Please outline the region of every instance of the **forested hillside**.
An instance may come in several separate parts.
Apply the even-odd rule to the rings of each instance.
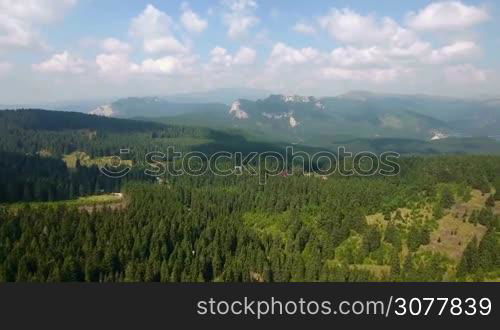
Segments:
[[[69,207],[27,207],[14,212],[7,207],[0,210],[0,281],[160,281],[164,282],[195,281],[425,281],[498,279],[500,275],[499,214],[499,188],[500,159],[496,157],[461,157],[408,158],[403,161],[401,175],[394,177],[351,177],[333,176],[326,180],[313,176],[272,177],[266,185],[259,185],[255,177],[247,176],[168,177],[163,185],[130,184],[124,190],[128,202],[124,209],[85,211]]]
[[[109,178],[101,174],[97,166],[83,166],[78,162],[74,168],[68,168],[66,163],[61,160],[47,157],[25,155],[17,153],[0,152],[0,203],[47,201],[75,200],[77,197],[116,192],[120,191],[123,180]],[[137,180],[152,181],[152,178],[148,178],[142,173],[138,171],[132,171],[126,179],[131,180]]]
[[[153,178],[144,176],[145,160],[146,154],[153,151],[167,152],[168,147],[175,147],[175,152],[199,151],[209,155],[218,151],[239,152],[245,153],[259,151],[283,150],[285,148],[269,143],[248,142],[244,137],[236,133],[227,133],[204,128],[171,125],[132,120],[116,119],[77,113],[39,110],[18,110],[16,111],[0,111],[0,202],[55,201],[101,193],[118,192],[124,180],[111,180],[100,173],[98,166],[105,165],[111,161],[111,156],[119,155],[122,149],[129,149],[129,154],[120,157],[134,169],[125,179],[152,182]]]
[[[85,152],[92,157],[102,157],[119,154],[120,149],[125,148],[133,150],[132,156],[137,160],[142,159],[147,152],[158,150],[165,151],[168,146],[175,146],[177,151],[187,151],[196,150],[211,153],[222,150],[243,152],[273,150],[279,147],[272,143],[253,143],[248,141],[241,135],[237,133],[225,132],[204,128],[191,126],[173,125],[136,120],[117,119],[77,113],[40,110],[18,110],[14,111],[0,111],[0,151],[4,151],[61,158],[75,151]]]
[[[121,148],[137,148],[143,149],[155,146],[155,142],[166,143],[170,139],[185,138],[177,142],[180,146],[183,142],[187,145],[206,142],[211,139],[211,130],[189,127],[173,126],[140,121],[116,119],[77,113],[48,111],[42,110],[18,110],[16,111],[0,111],[0,150],[34,155],[38,154],[60,158],[64,155],[76,151],[83,151],[94,157],[108,156],[117,154]]]

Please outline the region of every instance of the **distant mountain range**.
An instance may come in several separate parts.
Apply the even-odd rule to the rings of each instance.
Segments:
[[[319,146],[329,146],[339,140],[354,138],[400,138],[433,141],[448,138],[479,137],[496,136],[500,135],[500,99],[465,99],[419,95],[378,94],[362,91],[356,91],[335,97],[324,97],[318,98],[293,95],[272,95],[256,100],[239,98],[229,103],[219,102],[194,102],[192,97],[178,99],[153,97],[122,99],[107,105],[101,106],[90,112],[92,114],[124,118],[152,119],[166,123],[203,126],[212,128],[239,129],[261,139],[274,140]]]
[[[231,104],[235,100],[241,98],[249,100],[256,100],[264,98],[270,95],[272,92],[263,89],[245,88],[222,88],[199,92],[176,94],[164,97],[165,99],[171,102],[184,103],[216,103]]]
[[[90,109],[94,109],[107,102],[110,100],[98,99],[95,100],[85,100],[53,102],[28,103],[8,104],[0,104],[0,109],[3,110],[26,109],[49,109],[59,111],[68,111],[88,113]]]
[[[220,103],[191,103],[173,102],[167,99],[158,97],[144,97],[140,98],[134,97],[121,99],[110,104],[100,106],[89,112],[91,114],[110,117],[124,118],[145,117],[152,118],[152,117],[175,116],[191,113],[204,112],[222,112],[227,109],[227,105]]]
[[[65,111],[49,111],[38,109],[29,109],[13,111],[0,111],[0,150],[19,153],[62,155],[77,151],[89,151],[98,139],[102,146],[92,152],[104,155],[113,150],[117,150],[125,145],[129,147],[142,143],[141,150],[151,148],[164,148],[175,145],[183,150],[194,150],[206,152],[210,154],[221,150],[235,152],[282,150],[287,146],[294,145],[294,149],[315,152],[326,149],[336,152],[338,147],[345,147],[349,152],[370,151],[379,153],[393,151],[408,155],[417,154],[463,153],[476,154],[500,154],[500,142],[487,137],[443,137],[427,140],[405,137],[363,137],[365,131],[353,131],[351,135],[341,135],[327,129],[331,126],[341,127],[335,120],[345,120],[347,130],[354,126],[348,126],[356,121],[351,117],[344,118],[341,114],[329,113],[328,106],[313,98],[274,96],[258,101],[239,100],[228,110],[213,112],[194,112],[190,114],[169,117],[122,119]],[[409,116],[407,121],[418,120],[424,125],[442,124],[442,122],[417,116]],[[358,124],[370,128],[370,119],[366,121]],[[376,129],[380,123],[371,124],[372,129]],[[401,129],[392,131],[403,135]]]

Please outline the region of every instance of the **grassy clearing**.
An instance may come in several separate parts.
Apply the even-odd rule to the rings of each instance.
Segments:
[[[98,195],[83,197],[73,200],[69,200],[50,202],[39,202],[19,203],[7,204],[1,205],[12,211],[16,211],[28,206],[31,207],[42,207],[51,206],[56,207],[62,205],[70,207],[86,207],[96,205],[104,205],[121,203],[124,197],[120,194],[107,194],[105,195]]]
[[[412,210],[407,208],[399,208],[395,211],[391,213],[391,219],[397,224],[401,225],[405,227],[413,222],[412,221],[418,220],[427,221],[432,218],[432,205],[429,204],[419,209]],[[370,225],[378,225],[381,229],[385,229],[389,222],[389,221],[384,219],[384,215],[381,213],[377,213],[375,214],[366,216],[367,223]]]
[[[459,261],[468,243],[475,237],[480,241],[487,231],[487,228],[481,225],[474,225],[457,218],[449,214],[440,220],[438,229],[431,233],[431,243],[422,247],[423,250],[428,251],[441,253],[456,261]]]
[[[107,164],[111,164],[113,161],[113,157],[101,157],[92,159],[89,155],[84,152],[77,151],[67,155],[63,155],[63,160],[66,164],[68,168],[75,168],[78,160],[79,160],[81,165],[89,167],[94,165],[99,166],[103,166]],[[131,160],[123,160],[120,162],[124,165],[132,166],[133,165]]]
[[[288,213],[273,214],[261,213],[249,213],[251,212],[243,214],[243,221],[245,225],[249,227],[254,229],[257,233],[265,235],[266,234],[271,235],[275,237],[280,237],[284,239],[285,238],[287,219],[288,221]]]
[[[422,247],[422,250],[441,253],[456,261],[459,261],[468,243],[475,237],[480,241],[485,234],[487,230],[486,226],[472,224],[466,221],[469,215],[475,210],[480,211],[484,206],[489,194],[483,195],[479,190],[473,190],[471,194],[471,199],[467,202],[457,203],[451,210],[451,211],[438,221],[439,227],[431,233],[431,243]]]
[[[424,225],[431,230],[430,243],[419,248],[418,252],[419,254],[431,252],[445,256],[454,264],[459,262],[468,243],[475,237],[480,241],[487,232],[487,228],[483,225],[470,223],[468,220],[473,211],[479,211],[483,209],[489,194],[483,194],[478,190],[471,190],[470,197],[467,201],[457,200],[455,205],[450,209],[445,211],[444,216],[438,220],[434,219],[433,212],[433,203],[427,203],[413,209],[401,208],[391,213],[391,219],[402,233],[408,234],[408,230],[412,224],[420,224]],[[372,225],[376,225],[384,231],[390,221],[385,219],[383,213],[377,213],[366,217],[368,224]],[[409,238],[402,235],[403,243],[400,255],[401,261],[408,254],[407,239]],[[380,275],[386,272],[388,269],[369,269],[372,273]],[[500,202],[497,202],[494,209],[495,214],[500,214]],[[366,259],[356,265],[358,266],[368,264]],[[488,278],[496,278],[494,274]]]

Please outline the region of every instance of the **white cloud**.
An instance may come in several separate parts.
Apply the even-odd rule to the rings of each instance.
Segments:
[[[331,36],[339,41],[350,44],[376,45],[377,44],[388,44],[401,47],[415,42],[417,39],[416,35],[411,31],[402,27],[395,21],[391,18],[387,17],[379,18],[373,15],[361,15],[350,9],[340,9],[333,8],[327,15],[319,19],[320,26],[328,31]]]
[[[363,70],[351,69],[332,67],[322,68],[321,73],[323,78],[327,79],[338,80],[342,80],[359,81],[375,83],[386,83],[395,81],[401,78],[401,77],[411,75],[413,72],[413,70],[406,68],[396,68],[374,69],[367,69]]]
[[[429,30],[457,30],[471,26],[487,19],[488,14],[482,7],[466,6],[456,1],[442,1],[408,15],[404,24],[395,18],[357,12],[352,9],[327,8],[319,19],[304,18],[282,28],[293,34],[314,35],[316,39],[328,33],[335,41],[322,40],[324,45],[336,45],[325,50],[298,43],[274,42],[267,36],[268,30],[259,27],[258,6],[256,0],[222,0],[221,14],[223,33],[234,39],[251,36],[244,44],[251,47],[235,48],[228,46],[213,48],[204,63],[194,54],[193,35],[208,30],[208,10],[194,12],[187,4],[182,6],[179,17],[172,17],[152,5],[147,5],[130,23],[130,40],[111,37],[103,40],[93,36],[79,46],[80,51],[87,54],[87,49],[97,49],[97,56],[83,59],[76,56],[77,51],[60,51],[41,63],[32,65],[32,69],[39,72],[72,73],[73,75],[54,75],[61,89],[77,93],[119,95],[163,92],[167,86],[175,92],[180,89],[213,88],[245,85],[282,92],[336,94],[337,89],[372,89],[386,91],[393,88],[398,91],[421,92],[472,93],[484,89],[494,90],[496,75],[486,67],[481,69],[476,60],[482,52],[480,41],[483,36],[467,33],[452,36],[451,42],[441,38],[426,39],[427,34],[419,32]],[[77,0],[15,0],[0,0],[0,29],[0,51],[14,47],[31,47],[42,44],[41,26],[58,20]],[[13,64],[0,61],[0,76],[13,71]],[[24,74],[22,82],[37,88],[40,83]],[[22,95],[8,85],[2,96]],[[60,94],[56,87],[42,86],[56,96]],[[446,6],[455,11],[453,15],[440,13]],[[445,18],[438,24],[430,18],[434,15]],[[264,55],[257,46],[267,49],[270,44],[271,50]],[[123,89],[114,88],[113,79],[121,85]],[[140,51],[132,57],[133,45]],[[429,85],[428,81],[438,81],[442,83]],[[257,50],[260,57],[269,57],[258,61]]]
[[[171,32],[171,28],[173,24],[172,19],[165,13],[159,10],[155,7],[153,5],[149,4],[140,15],[134,18],[131,25],[130,32],[133,36],[140,37],[145,39],[156,38],[160,37],[164,35],[169,35]]]
[[[224,67],[228,68],[234,66],[234,65],[241,66],[249,65],[254,63],[256,58],[256,52],[254,49],[247,47],[241,47],[235,55],[229,54],[227,50],[224,48],[217,46],[211,52],[211,61],[212,67]]]
[[[137,64],[132,65],[132,72],[135,73],[155,74],[170,75],[176,75],[189,73],[190,69],[189,65],[192,63],[192,59],[185,59],[174,56],[167,56],[157,59],[148,59],[144,60],[141,64],[137,65]]]
[[[0,0],[0,12],[7,14],[12,17],[29,20],[31,22],[38,22],[47,23],[59,18],[65,11],[73,6],[77,3],[77,0],[4,0]]]
[[[462,64],[460,65],[445,67],[444,72],[446,79],[449,83],[456,84],[474,84],[486,82],[488,78],[487,72],[485,70],[479,69],[474,66],[470,64]]]
[[[340,47],[333,50],[330,55],[330,59],[334,65],[346,67],[352,66],[375,65],[381,65],[386,64],[388,60],[387,55],[383,50],[378,47],[361,48],[357,48],[349,46],[347,47]]]
[[[114,38],[107,38],[101,42],[101,46],[104,51],[110,53],[129,53],[132,49],[132,47],[127,43],[126,43]]]
[[[256,1],[252,0],[222,0],[223,4],[228,8],[228,12],[224,13],[224,22],[228,27],[228,34],[230,38],[235,39],[240,38],[246,35],[250,29],[259,23],[259,18],[255,15],[255,11],[258,6]]]
[[[389,56],[395,59],[406,60],[413,60],[417,61],[422,59],[423,56],[427,56],[427,54],[431,51],[432,47],[430,43],[423,41],[418,40],[406,46],[399,47],[399,46],[391,46],[387,52],[388,56]]]
[[[228,53],[227,49],[217,46],[210,52],[211,56],[211,63],[216,65],[228,67],[232,64],[232,56]]]
[[[140,15],[132,20],[130,32],[133,36],[141,38],[143,41],[143,47],[145,52],[150,53],[180,53],[188,51],[188,47],[178,40],[173,33],[173,21],[167,14],[159,10],[152,5],[148,5]]]
[[[159,58],[149,58],[144,60],[140,63],[134,63],[129,59],[128,54],[101,54],[96,57],[96,63],[100,74],[112,80],[118,78],[131,74],[147,74],[170,75],[183,75],[192,72],[192,66],[196,61],[194,57],[190,56],[166,56]]]
[[[60,18],[70,8],[76,4],[77,0],[0,0],[0,47],[9,48],[44,46],[38,31],[38,25],[50,23]]]
[[[103,74],[109,74],[119,76],[125,75],[131,72],[132,66],[127,55],[122,53],[123,54],[118,54],[101,54],[96,57],[96,63],[99,69],[99,72]]]
[[[430,43],[418,41],[407,47],[391,47],[375,46],[360,48],[351,46],[339,47],[335,49],[331,52],[329,58],[332,65],[343,67],[366,67],[370,66],[375,67],[391,66],[405,64],[417,65],[428,64],[440,64],[460,60],[469,59],[480,54],[481,50],[479,46],[471,41],[459,41],[441,48],[433,49]]]
[[[6,15],[0,12],[0,47],[28,47],[34,44],[36,40],[36,33],[32,29],[30,24],[18,19]]]
[[[309,63],[319,59],[320,55],[319,51],[315,49],[310,47],[298,49],[289,46],[285,44],[280,42],[280,43],[275,44],[271,52],[268,62],[269,66],[275,67],[283,65],[295,65]]]
[[[34,70],[39,72],[54,73],[63,73],[80,74],[85,72],[87,68],[87,63],[83,60],[70,54],[70,53],[66,51],[59,54],[55,54],[48,60],[38,64],[34,64],[33,67]]]
[[[239,65],[249,65],[254,63],[256,58],[256,52],[254,49],[246,47],[241,47],[234,57],[234,64]]]
[[[443,2],[436,2],[429,5],[417,13],[413,12],[408,15],[407,20],[410,27],[417,30],[461,30],[483,22],[489,19],[489,15],[486,9],[474,6],[468,6],[459,1],[445,1]]]
[[[296,32],[301,34],[308,35],[313,35],[316,33],[316,29],[311,25],[304,23],[300,23],[295,24],[292,29]]]
[[[431,43],[420,39],[416,33],[403,27],[391,18],[387,17],[380,18],[374,15],[361,15],[350,9],[339,10],[334,8],[325,16],[319,19],[320,25],[329,32],[332,37],[347,45],[333,50],[330,56],[331,64],[337,67],[361,67],[390,68],[410,65],[414,66],[426,64],[438,64],[470,58],[480,53],[480,47],[471,41],[459,41],[434,50]]]
[[[258,6],[256,1],[254,0],[224,0],[223,2],[228,6],[231,11],[236,12],[243,12],[250,9],[256,9]]]
[[[200,33],[204,31],[208,26],[208,22],[207,21],[200,18],[198,14],[194,12],[190,9],[186,7],[181,16],[181,21],[183,25],[189,32],[196,33]]]
[[[439,49],[433,50],[429,57],[429,61],[432,63],[439,63],[461,59],[466,59],[475,56],[481,52],[480,47],[475,43],[471,41],[459,41],[450,45],[443,47]]]
[[[237,19],[232,18],[229,24],[230,24],[228,35],[233,39],[241,37],[245,35],[249,29],[255,25],[258,21],[255,17],[249,16],[244,16],[246,17],[241,17]]]
[[[174,37],[170,36],[165,37],[156,39],[146,39],[144,42],[144,48],[145,52],[150,53],[184,53],[188,51],[187,47]]]

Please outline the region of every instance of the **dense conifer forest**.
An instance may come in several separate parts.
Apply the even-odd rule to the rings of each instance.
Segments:
[[[170,178],[163,184],[128,183],[124,188],[126,206],[118,209],[82,210],[60,206],[27,206],[14,212],[4,207],[0,216],[0,281],[279,281],[437,281],[462,279],[479,280],[497,276],[500,265],[498,234],[500,225],[493,192],[490,182],[498,183],[499,159],[494,157],[463,157],[410,158],[404,161],[405,172],[399,177],[348,178],[335,176],[325,180],[306,176],[272,177],[266,185],[259,185],[255,177],[186,177]],[[477,211],[456,219],[458,225],[465,223],[484,230],[467,243],[462,257],[458,262],[444,254],[426,248],[441,216],[449,212],[455,202],[469,199],[473,187],[492,197]],[[370,223],[366,217],[378,213],[385,215],[382,223]],[[427,205],[432,205],[432,213],[420,213]],[[410,210],[404,217],[397,211],[403,208]]]

